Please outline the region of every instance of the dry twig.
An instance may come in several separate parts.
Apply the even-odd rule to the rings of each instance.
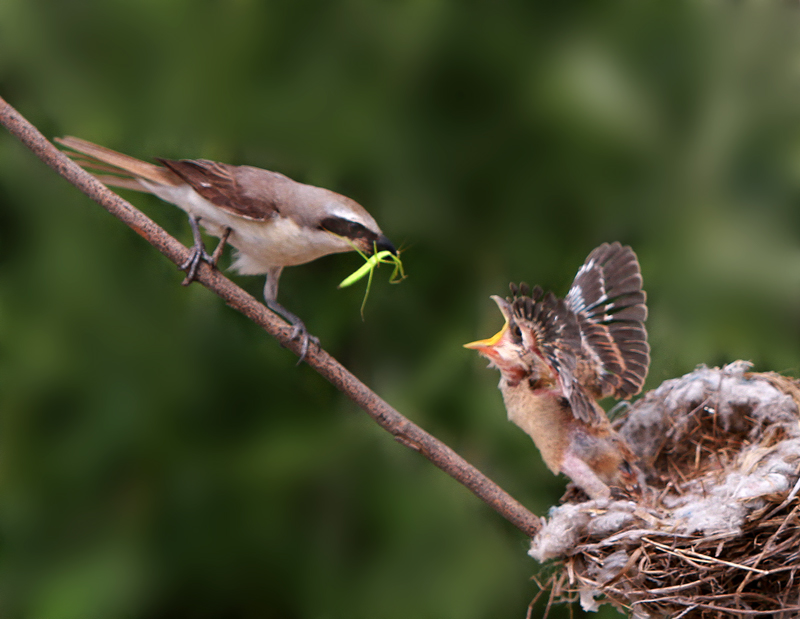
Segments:
[[[511,523],[528,536],[533,536],[540,527],[540,520],[506,492],[446,445],[414,424],[384,401],[321,348],[312,346],[305,358],[305,362],[340,390],[401,443],[420,453],[446,473],[462,484]],[[46,164],[135,231],[174,263],[179,266],[188,258],[190,251],[132,205],[110,190],[60,152],[32,125],[4,100],[0,97],[0,122],[17,138]],[[245,315],[297,355],[300,350],[300,342],[290,340],[291,328],[255,299],[216,270],[203,263],[197,274],[197,281],[217,294],[229,305]]]

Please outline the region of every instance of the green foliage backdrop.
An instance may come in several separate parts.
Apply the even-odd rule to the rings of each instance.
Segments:
[[[404,253],[409,280],[390,287],[383,269],[361,322],[359,288],[337,291],[334,285],[359,264],[356,255],[336,256],[285,272],[280,296],[330,351],[401,411],[448,443],[540,515],[557,499],[565,483],[546,472],[528,437],[506,422],[495,375],[461,343],[492,334],[502,320],[488,297],[520,279],[563,293],[586,254],[600,242],[619,240],[639,252],[649,298],[653,361],[647,387],[705,364],[751,358],[759,369],[798,373],[800,354],[800,41],[796,3],[683,0],[565,3],[514,1],[3,0],[0,4],[0,93],[49,136],[73,134],[140,157],[201,157],[265,167],[345,193],[365,205]],[[536,588],[527,578],[537,570],[521,535],[439,471],[392,440],[320,378],[202,287],[180,288],[181,275],[143,241],[39,163],[6,133],[0,133],[0,614],[7,617],[106,619],[116,617],[298,618],[521,617]],[[190,236],[182,213],[152,197],[130,194],[131,200],[187,243]],[[257,295],[262,279],[236,278]]]

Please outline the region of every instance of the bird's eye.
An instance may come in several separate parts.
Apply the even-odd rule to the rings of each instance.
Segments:
[[[514,324],[511,327],[511,333],[516,342],[521,342],[522,340],[522,334],[520,329],[518,325]]]

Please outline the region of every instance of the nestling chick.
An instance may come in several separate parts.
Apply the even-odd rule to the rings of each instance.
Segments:
[[[506,319],[503,328],[493,337],[465,345],[488,359],[502,373],[499,385],[510,420],[531,436],[548,468],[556,474],[564,473],[593,499],[610,498],[609,485],[630,485],[635,479],[634,456],[624,440],[613,430],[607,416],[595,400],[606,397],[629,398],[641,390],[649,367],[649,348],[644,322],[647,315],[646,300],[638,260],[631,248],[614,243],[602,245],[594,250],[580,269],[565,299],[558,299],[549,291],[545,296],[538,286],[531,291],[526,285],[511,286],[512,297],[492,296]]]

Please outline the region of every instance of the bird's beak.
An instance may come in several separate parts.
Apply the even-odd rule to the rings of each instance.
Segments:
[[[488,352],[494,349],[508,329],[508,322],[506,322],[499,332],[489,338],[468,343],[463,345],[465,348],[477,350],[480,352]]]
[[[398,255],[397,249],[385,235],[381,234],[375,242],[375,253],[382,251],[388,251],[395,256]],[[371,246],[369,253],[371,254],[373,249]]]
[[[498,306],[504,317],[505,323],[499,332],[491,337],[486,339],[468,343],[463,345],[465,348],[477,350],[484,353],[491,351],[498,344],[502,337],[508,329],[510,310],[506,301],[501,297],[493,294],[492,298]]]

